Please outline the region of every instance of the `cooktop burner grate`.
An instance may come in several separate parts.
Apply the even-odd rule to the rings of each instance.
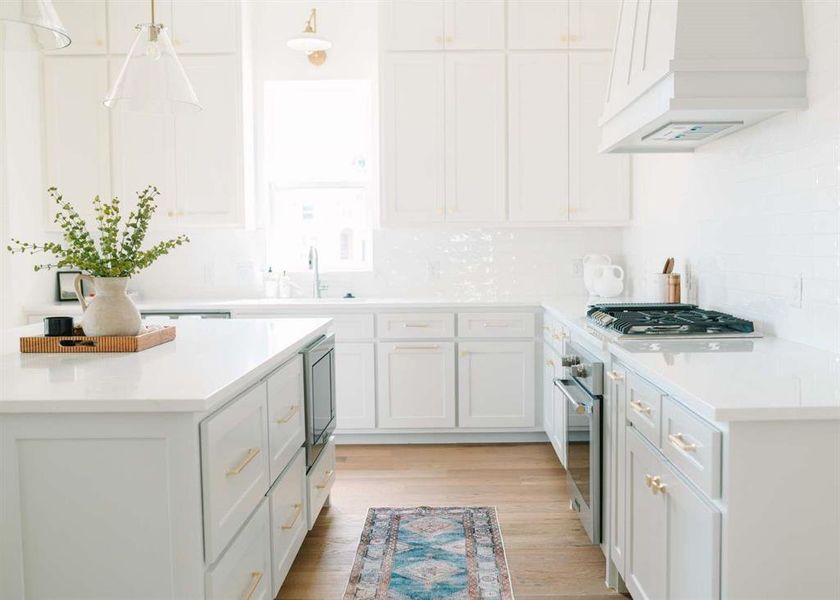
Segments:
[[[602,327],[627,335],[705,335],[750,334],[754,332],[753,323],[722,312],[702,309],[692,304],[597,304],[589,307],[586,319]]]

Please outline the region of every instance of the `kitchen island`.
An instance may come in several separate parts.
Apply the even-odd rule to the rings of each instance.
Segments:
[[[177,322],[177,340],[137,354],[19,354],[18,337],[38,334],[37,325],[4,332],[0,357],[0,558],[0,596],[4,598],[181,598],[274,597],[307,531],[308,512],[321,509],[333,480],[308,486],[304,456],[303,369],[299,351],[325,334],[331,322],[326,318]],[[333,472],[317,462],[310,472]],[[319,461],[334,460],[334,452],[325,451]],[[308,489],[318,487],[318,498],[308,497]]]

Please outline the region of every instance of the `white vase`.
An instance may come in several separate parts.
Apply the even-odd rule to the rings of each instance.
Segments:
[[[83,308],[83,316],[81,322],[82,329],[87,336],[132,336],[138,334],[142,323],[139,311],[131,298],[127,295],[126,290],[129,278],[125,277],[93,277],[86,275],[77,275],[75,282],[76,293]],[[81,284],[83,280],[87,280],[93,285],[95,296],[89,301],[83,296]]]

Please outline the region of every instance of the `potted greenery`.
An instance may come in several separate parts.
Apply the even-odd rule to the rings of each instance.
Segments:
[[[55,220],[63,234],[63,242],[31,243],[13,239],[7,248],[10,252],[33,254],[42,252],[54,255],[56,259],[53,263],[35,265],[35,270],[72,267],[87,273],[76,277],[76,291],[84,311],[81,326],[86,336],[137,335],[141,326],[141,318],[138,309],[126,292],[129,279],[175,248],[189,241],[188,237],[181,235],[154,245],[146,250],[141,249],[152,217],[157,207],[155,197],[159,195],[157,188],[151,186],[138,193],[137,206],[128,216],[123,227],[119,198],[114,198],[109,202],[102,202],[98,196],[93,201],[97,224],[98,236],[88,230],[85,221],[71,203],[65,201],[56,188],[50,188],[48,192],[58,208]],[[81,292],[81,279],[87,279],[93,284],[95,295],[88,303]]]

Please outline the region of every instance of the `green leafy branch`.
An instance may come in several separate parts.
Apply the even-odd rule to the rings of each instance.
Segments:
[[[114,198],[109,202],[102,202],[98,195],[93,202],[98,234],[98,245],[85,221],[71,203],[64,201],[62,196],[55,187],[48,188],[49,195],[58,207],[54,221],[62,231],[63,243],[47,242],[40,244],[12,239],[6,250],[14,254],[29,254],[46,253],[55,256],[54,262],[35,265],[34,270],[74,267],[98,277],[132,277],[175,248],[190,241],[184,234],[156,244],[145,250],[141,249],[148,230],[150,221],[157,208],[155,198],[160,194],[155,186],[150,186],[137,194],[138,200],[136,208],[130,212],[121,230],[122,217],[119,198]]]

